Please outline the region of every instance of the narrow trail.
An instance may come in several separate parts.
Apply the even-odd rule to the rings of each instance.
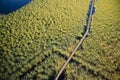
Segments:
[[[90,5],[91,5],[90,9],[87,23],[86,30],[83,36],[76,47],[75,48],[70,56],[66,62],[60,70],[56,78],[54,79],[57,80],[58,80],[60,76],[64,70],[71,59],[72,58],[79,47],[80,45],[81,47],[81,45],[88,34],[89,32],[90,26],[92,19],[92,14],[94,6],[94,4],[95,0],[92,0]]]

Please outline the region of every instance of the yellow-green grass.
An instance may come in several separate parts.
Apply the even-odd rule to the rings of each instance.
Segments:
[[[42,67],[41,66],[40,64],[41,64],[45,67],[49,65],[43,63],[46,63],[48,59],[48,61],[48,62],[53,65],[54,64],[52,67],[56,68],[52,71],[57,72],[52,75],[51,71],[51,67],[50,70],[48,67],[48,74],[50,74],[42,78],[41,79],[50,79],[50,75],[55,76],[58,71],[58,69],[60,69],[62,63],[60,62],[63,61],[64,63],[64,59],[61,60],[61,58],[58,53],[59,58],[55,57],[54,57],[56,62],[53,61],[49,62],[49,60],[52,60],[53,58],[49,57],[56,54],[59,52],[64,54],[69,46],[74,42],[75,42],[77,37],[82,37],[81,33],[82,33],[86,24],[86,21],[88,9],[90,1],[88,0],[37,0],[33,0],[31,3],[20,9],[15,12],[11,13],[7,15],[0,15],[0,79],[4,80],[8,79],[13,80],[20,79],[20,78],[24,80],[29,79],[30,75],[31,77],[35,77],[30,73],[35,72],[35,75],[39,74],[38,79],[40,80],[40,76],[42,76],[42,73],[38,73],[40,69],[46,71],[45,68],[41,68],[36,71],[38,66]],[[55,65],[55,63],[59,63],[57,64]]]
[[[0,79],[4,80],[8,79],[13,80],[31,80],[35,79],[40,80],[53,80],[64,63],[67,59],[78,41],[76,41],[76,37],[81,37],[85,26],[90,2],[90,0],[37,0],[33,0],[31,3],[20,9],[15,12],[11,13],[7,15],[0,15]],[[120,35],[120,8],[120,0],[98,0],[95,3],[95,13],[92,17],[92,21],[90,31],[90,33],[84,42],[81,51],[78,50],[75,55],[66,68],[63,75],[64,79],[62,80],[102,80],[106,79],[115,80],[120,80],[120,75],[120,39],[119,35]]]
[[[78,51],[73,59],[74,59],[80,63],[80,64],[75,65],[77,64],[72,65],[72,64],[68,66],[66,71],[67,77],[68,80],[104,80],[119,80],[120,78],[120,4],[120,0],[97,0],[97,2],[95,2],[95,13],[92,17],[92,21],[90,30],[90,34],[88,36],[85,40],[83,44],[83,49],[82,51]],[[70,66],[72,67],[70,68],[69,66]]]

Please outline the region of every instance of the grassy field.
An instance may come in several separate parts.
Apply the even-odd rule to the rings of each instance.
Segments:
[[[31,3],[20,9],[15,12],[11,13],[7,15],[0,15],[0,80],[8,80],[6,79],[13,80],[53,80],[62,66],[69,56],[75,46],[78,42],[78,38],[82,37],[82,34],[86,25],[87,14],[89,8],[90,0],[38,0],[33,0]],[[93,16],[90,31],[90,33],[84,42],[81,51],[78,50],[68,66],[66,68],[64,72],[61,77],[61,80],[108,80],[119,80],[120,78],[120,36],[119,38],[120,32],[120,8],[120,0],[98,0],[95,3],[95,12]]]

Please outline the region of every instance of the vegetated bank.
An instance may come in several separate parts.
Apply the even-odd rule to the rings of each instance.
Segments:
[[[44,79],[52,79],[56,73],[57,73],[61,66],[60,66],[66,59],[66,55],[70,55],[67,52],[68,46],[74,46],[72,45],[76,40],[76,38],[81,37],[81,33],[83,32],[84,26],[86,23],[87,14],[86,16],[90,1],[88,0],[85,1],[83,0],[34,0],[31,3],[26,6],[21,8],[21,9],[7,15],[0,15],[0,79],[8,79],[12,80],[19,79],[25,80],[24,79],[30,80],[28,79],[39,79],[43,80]]]

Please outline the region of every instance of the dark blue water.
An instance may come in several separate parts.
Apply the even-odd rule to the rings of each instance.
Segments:
[[[0,14],[7,14],[17,10],[18,9],[29,3],[31,0],[0,0]]]
[[[89,7],[88,13],[87,15],[89,18],[90,14],[90,11],[92,6],[92,2]],[[92,16],[95,12],[95,7],[93,5],[92,14]]]
[[[95,7],[93,7],[92,12],[93,15],[95,12]]]

